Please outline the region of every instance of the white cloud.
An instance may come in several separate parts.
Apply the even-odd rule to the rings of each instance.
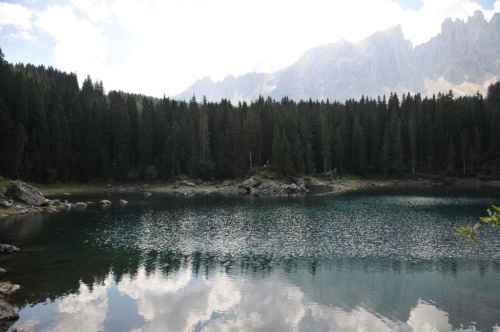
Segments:
[[[55,66],[67,71],[77,72],[80,80],[88,74],[103,81],[107,90],[116,89],[161,97],[165,92],[169,97],[179,93],[198,79],[208,76],[216,80],[221,80],[229,74],[238,75],[253,71],[270,72],[281,69],[293,63],[307,50],[313,47],[343,39],[353,42],[360,41],[374,32],[401,24],[405,35],[415,46],[428,40],[439,32],[441,24],[445,18],[464,19],[481,9],[480,5],[470,0],[425,0],[421,9],[417,12],[411,10],[403,11],[393,0],[271,0],[196,0],[192,1],[174,0],[91,0],[87,1],[71,0],[67,5],[52,5],[37,11],[18,5],[0,3],[0,28],[8,25],[15,26],[19,32],[11,37],[31,39],[38,28],[49,33],[54,40]],[[490,19],[495,11],[500,11],[500,0],[495,2],[493,11],[485,11],[485,18]],[[127,45],[126,49],[121,50],[109,49],[114,45]]]
[[[32,28],[32,24],[31,19],[33,15],[33,11],[19,4],[15,4],[5,3],[0,2],[0,31],[7,26],[14,26],[18,31],[18,33],[14,33],[9,35],[10,38],[19,39],[32,40],[36,39],[30,32]]]
[[[102,331],[108,310],[108,291],[110,286],[113,281],[113,276],[109,275],[102,285],[95,284],[91,291],[87,285],[80,283],[80,287],[77,293],[69,295],[57,301],[57,311],[59,318],[47,329],[51,331]]]
[[[86,20],[77,17],[72,7],[55,5],[47,8],[42,12],[38,14],[34,25],[38,28],[48,33],[53,39],[55,43],[54,50],[54,55],[57,67],[63,70],[73,72],[77,72],[81,80],[89,74],[97,78],[106,71],[105,65],[107,54],[107,47],[105,38],[103,36],[101,28]]]
[[[110,17],[110,13],[109,9],[108,4],[105,0],[84,0],[86,1],[78,0],[70,0],[70,2],[73,6],[86,12],[86,13],[91,21],[98,23],[104,22]]]

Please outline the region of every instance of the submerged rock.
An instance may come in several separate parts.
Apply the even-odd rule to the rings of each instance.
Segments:
[[[20,251],[20,249],[14,246],[5,244],[0,244],[0,254],[6,254],[15,253]]]
[[[10,198],[14,199],[14,200],[26,203],[30,205],[37,206],[41,206],[47,201],[43,195],[38,189],[23,182],[19,181],[12,181],[7,185],[7,189],[5,195]]]

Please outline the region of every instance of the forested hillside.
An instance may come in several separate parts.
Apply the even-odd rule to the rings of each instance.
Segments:
[[[104,180],[138,180],[167,179],[183,174],[197,178],[230,178],[246,174],[264,165],[281,176],[289,176],[331,172],[366,175],[407,174],[422,172],[452,175],[489,174],[497,170],[500,153],[500,82],[489,87],[487,98],[480,95],[456,98],[450,93],[424,98],[419,95],[390,95],[372,99],[348,100],[344,102],[293,101],[283,97],[282,101],[260,98],[254,102],[233,105],[225,99],[215,103],[193,99],[189,102],[172,100],[168,98],[158,99],[115,91],[106,94],[102,82],[94,82],[88,77],[79,89],[76,75],[64,73],[52,68],[8,64],[1,54],[0,65],[0,175],[11,178],[20,178],[37,182]]]

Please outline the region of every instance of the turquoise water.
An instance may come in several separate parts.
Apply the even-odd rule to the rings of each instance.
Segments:
[[[21,317],[11,329],[27,323],[35,325],[38,331],[219,331],[227,330],[296,331],[397,331],[500,330],[500,270],[473,244],[468,244],[454,235],[453,227],[475,222],[491,204],[498,203],[500,190],[464,190],[440,188],[398,189],[390,188],[336,195],[312,195],[265,197],[201,195],[186,197],[156,194],[148,198],[137,195],[68,196],[70,202],[106,199],[114,201],[110,207],[92,206],[82,211],[75,210],[0,220],[0,242],[14,244],[22,248],[23,253],[0,260],[0,265],[10,272],[2,278],[25,287],[11,299]],[[500,232],[484,232],[485,245],[500,259]],[[129,205],[119,206],[119,198],[128,199]]]

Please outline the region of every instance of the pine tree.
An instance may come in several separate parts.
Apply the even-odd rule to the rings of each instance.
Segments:
[[[448,173],[453,171],[455,167],[456,156],[457,156],[452,137],[450,135],[449,139],[448,150],[447,149],[446,160],[446,170]]]

